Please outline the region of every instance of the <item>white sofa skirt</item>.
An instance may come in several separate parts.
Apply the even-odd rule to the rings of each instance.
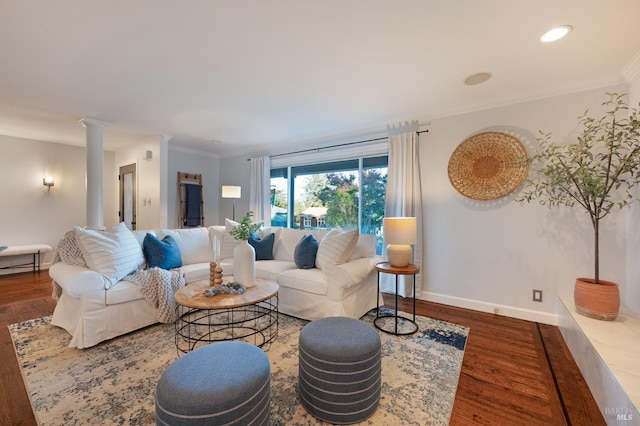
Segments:
[[[377,275],[373,272],[364,280],[352,286],[342,290],[342,297],[335,298],[330,295],[319,295],[296,288],[280,286],[279,297],[279,312],[306,320],[313,320],[336,316],[345,316],[353,318],[359,318],[378,305],[384,304],[382,297],[377,290]]]
[[[101,309],[93,311],[84,311],[78,310],[78,300],[65,293],[59,299],[52,318],[52,324],[65,329],[72,337],[68,347],[86,348],[93,346],[98,343],[144,327],[157,323],[157,309],[144,298],[118,304],[105,306]]]

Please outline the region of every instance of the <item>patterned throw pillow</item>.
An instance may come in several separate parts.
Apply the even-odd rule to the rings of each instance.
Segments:
[[[249,244],[254,247],[256,260],[273,260],[273,247],[275,239],[275,233],[271,233],[260,239],[256,234],[252,234],[248,240]]]
[[[169,235],[160,240],[155,236],[149,233],[148,232],[143,241],[143,251],[147,261],[149,268],[157,267],[163,269],[168,270],[181,267],[182,265],[181,253],[177,243],[173,237]]]
[[[359,230],[355,230],[342,232],[341,227],[336,227],[331,230],[320,242],[316,258],[316,266],[321,269],[327,266],[335,266],[343,264],[347,262],[355,249],[359,236]]]
[[[105,289],[109,289],[113,285],[132,272],[138,269],[144,262],[144,256],[140,245],[130,230],[122,222],[109,230],[103,231],[87,230],[75,225],[74,230],[78,245],[89,268],[103,275],[105,280]]]
[[[299,241],[295,248],[294,255],[294,262],[299,269],[310,269],[315,268],[316,255],[318,250],[318,244],[313,235],[306,235]]]

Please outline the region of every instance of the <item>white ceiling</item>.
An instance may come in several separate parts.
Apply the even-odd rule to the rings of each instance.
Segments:
[[[86,133],[77,120],[86,116],[111,123],[105,134],[105,148],[113,149],[151,135],[173,135],[172,143],[220,154],[272,149],[345,134],[374,132],[399,121],[417,119],[424,123],[435,117],[622,82],[640,69],[640,0],[542,0],[534,1],[482,0],[334,0],[312,1],[288,0],[108,0],[64,0],[50,1],[0,0],[0,134],[84,146]],[[556,44],[543,44],[538,39],[549,27],[571,24],[575,30]],[[463,79],[482,70],[493,73],[493,79],[479,86],[464,86]]]

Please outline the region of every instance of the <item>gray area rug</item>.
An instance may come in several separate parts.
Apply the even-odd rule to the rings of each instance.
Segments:
[[[157,381],[166,367],[178,357],[175,345],[173,324],[158,324],[100,344],[94,347],[81,350],[67,347],[70,337],[65,331],[50,324],[50,316],[9,326],[21,371],[37,421],[42,425],[74,425],[97,424],[140,425],[154,424],[154,400]],[[447,425],[452,408],[468,331],[466,327],[418,316],[419,331],[411,336],[394,336],[380,331],[382,343],[382,391],[379,409],[362,425]],[[299,331],[308,322],[280,314],[278,338],[267,350],[272,372],[271,425],[313,425],[322,424],[304,410],[297,395],[298,355],[297,351]],[[371,324],[376,313],[370,311],[363,319]],[[215,372],[202,372],[213,376]]]

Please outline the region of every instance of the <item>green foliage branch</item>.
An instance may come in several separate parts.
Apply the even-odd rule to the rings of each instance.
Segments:
[[[237,226],[233,227],[229,232],[233,236],[235,240],[248,240],[251,235],[256,232],[262,227],[263,223],[261,222],[254,223],[251,219],[253,215],[253,211],[248,211],[246,215],[241,218]]]
[[[640,181],[640,114],[638,108],[630,108],[625,100],[626,94],[607,93],[608,99],[602,104],[606,111],[601,118],[588,117],[588,110],[578,119],[582,130],[577,137],[577,142],[566,145],[558,145],[551,142],[551,134],[541,132],[538,141],[540,145],[539,152],[527,159],[533,166],[535,176],[527,180],[522,193],[516,200],[522,203],[536,200],[542,205],[550,207],[564,206],[569,207],[579,206],[589,215],[594,231],[594,281],[599,284],[599,237],[600,221],[611,213],[614,207],[622,208],[629,205],[635,198],[632,190]]]
[[[322,205],[327,206],[326,224],[332,227],[339,226],[343,227],[358,224],[358,194],[359,190],[358,186],[355,182],[356,176],[352,174],[346,175],[331,173],[327,175],[327,181],[326,186],[321,189],[316,197],[321,201]]]

